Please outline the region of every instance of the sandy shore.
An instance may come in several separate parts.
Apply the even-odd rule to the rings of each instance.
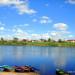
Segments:
[[[9,72],[0,72],[0,75],[41,75],[37,73],[31,73],[33,72],[27,73],[21,73]]]

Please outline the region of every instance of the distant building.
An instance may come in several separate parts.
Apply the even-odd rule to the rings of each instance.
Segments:
[[[67,40],[67,42],[71,42],[75,43],[75,40]]]
[[[32,40],[27,39],[23,39],[20,41],[27,42],[31,42]]]
[[[29,40],[25,39],[22,39],[23,42],[27,42]]]

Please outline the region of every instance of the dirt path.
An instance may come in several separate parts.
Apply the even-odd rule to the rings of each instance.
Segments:
[[[31,73],[33,72],[27,73],[20,73],[8,72],[0,72],[0,75],[41,75],[37,73]]]

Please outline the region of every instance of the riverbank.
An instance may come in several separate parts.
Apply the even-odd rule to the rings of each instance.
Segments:
[[[11,41],[0,41],[0,45],[7,45],[20,46],[47,46],[60,47],[75,47],[75,43],[73,42],[28,42],[16,41],[15,42]]]
[[[9,72],[0,72],[0,75],[40,75],[37,73],[31,73],[33,72],[25,73],[21,73]]]
[[[67,42],[30,42],[25,45],[34,46],[47,46],[60,47],[75,47],[75,43]]]

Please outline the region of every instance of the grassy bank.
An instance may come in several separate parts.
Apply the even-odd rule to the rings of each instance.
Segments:
[[[0,41],[0,45],[18,45],[19,46],[23,45],[26,46],[24,45],[33,46],[52,46],[57,47],[55,46],[64,47],[75,47],[75,43],[69,42],[29,42],[17,41]]]
[[[32,42],[34,43],[30,42],[25,45],[37,46],[50,46],[59,47],[57,46],[62,47],[75,47],[75,43],[67,42],[61,42],[63,43],[55,42]]]

